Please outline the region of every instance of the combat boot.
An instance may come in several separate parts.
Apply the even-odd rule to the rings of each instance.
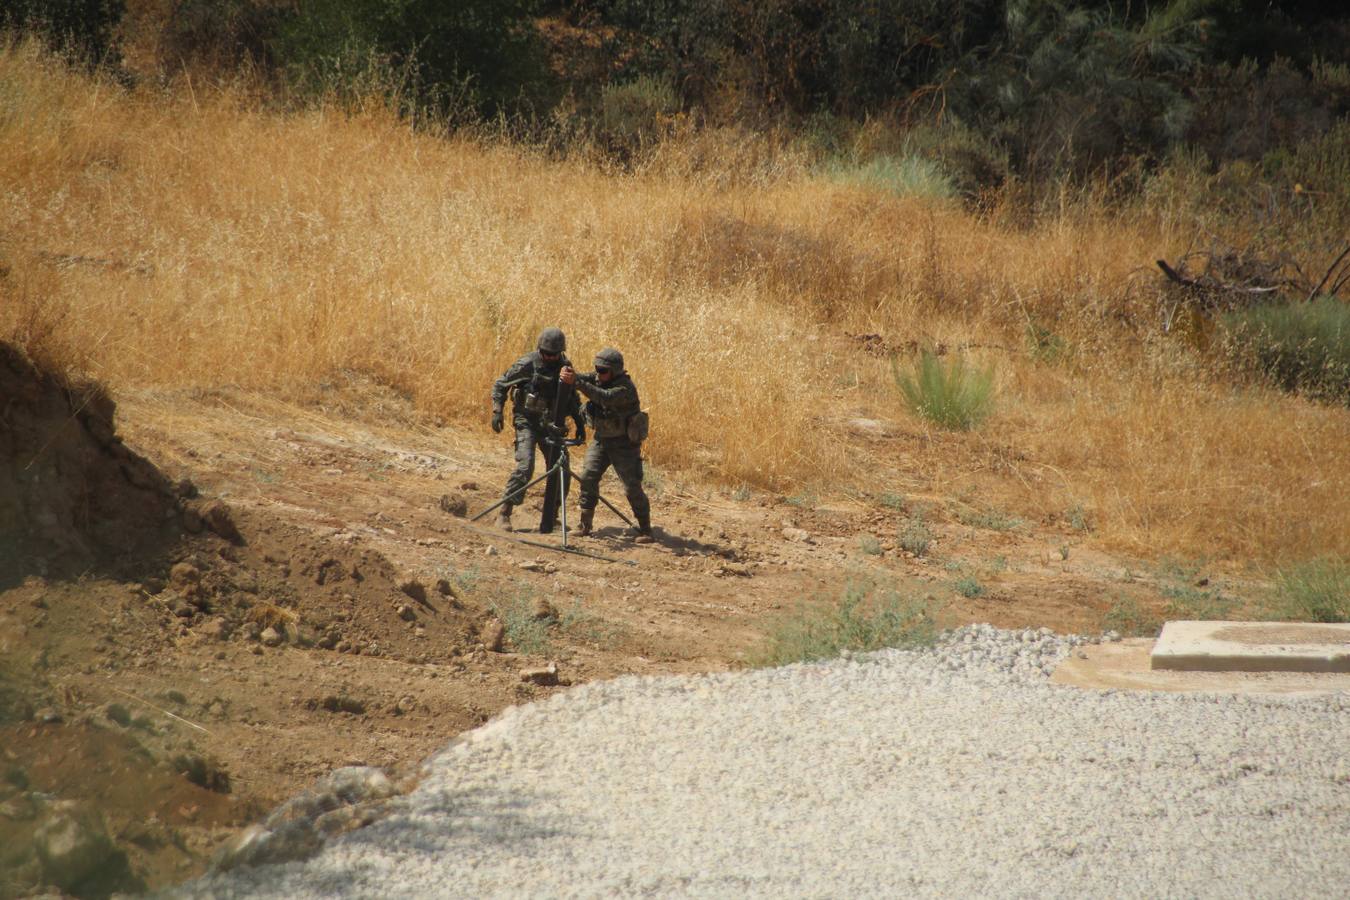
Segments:
[[[591,534],[593,529],[593,521],[595,509],[581,509],[580,518],[577,530],[578,536],[587,536]]]
[[[647,516],[638,516],[638,522],[637,533],[634,539],[634,543],[646,544],[654,542],[654,538],[649,515]]]
[[[511,515],[513,507],[511,504],[503,504],[500,508],[496,523],[499,528],[505,531],[513,531],[512,526]]]

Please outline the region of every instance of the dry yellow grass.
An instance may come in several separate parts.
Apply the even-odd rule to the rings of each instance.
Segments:
[[[657,423],[649,452],[656,461],[736,483],[885,488],[877,473],[849,467],[820,414],[832,406],[903,416],[884,366],[847,347],[841,332],[877,331],[892,339],[974,344],[1000,367],[1001,410],[980,434],[943,439],[905,461],[939,487],[973,476],[1022,514],[1050,514],[1081,503],[1106,542],[1140,552],[1281,558],[1350,553],[1349,413],[1263,392],[1238,392],[1212,379],[1185,349],[1149,339],[1154,289],[1135,270],[1182,245],[1158,220],[1071,209],[1051,225],[1015,231],[947,204],[887,197],[813,178],[789,157],[756,156],[739,137],[734,161],[720,166],[705,134],[683,159],[674,146],[638,176],[615,176],[584,162],[552,162],[510,146],[416,134],[382,108],[281,114],[228,90],[125,91],[70,72],[25,44],[0,50],[0,262],[0,339],[11,339],[117,386],[235,386],[300,395],[334,369],[358,369],[404,389],[422,406],[474,428],[486,426],[489,383],[549,324],[565,328],[578,361],[608,343],[624,349]],[[1067,361],[1048,366],[1025,353],[1021,336],[1029,320],[1053,329],[1077,350]]]

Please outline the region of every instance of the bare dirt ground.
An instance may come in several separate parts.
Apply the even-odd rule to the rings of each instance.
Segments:
[[[814,597],[836,597],[849,579],[870,578],[946,602],[947,623],[988,622],[1004,627],[1047,626],[1062,632],[1098,632],[1113,597],[1128,596],[1155,610],[1161,600],[1139,563],[1102,554],[1064,523],[981,528],[949,519],[932,497],[933,547],[917,558],[896,546],[906,514],[899,504],[859,498],[793,498],[728,490],[658,471],[650,476],[659,541],[633,545],[616,517],[601,508],[597,536],[572,543],[622,562],[555,553],[516,539],[557,544],[558,535],[504,534],[467,518],[497,499],[511,464],[505,436],[429,423],[392,391],[358,378],[330,386],[321,402],[302,404],[237,391],[134,393],[119,397],[119,434],[175,484],[189,478],[200,495],[187,508],[223,500],[239,534],[230,541],[187,512],[181,536],[133,576],[94,569],[80,577],[28,576],[0,590],[0,684],[17,714],[0,722],[0,843],[18,848],[42,818],[24,805],[35,793],[94,806],[127,862],[75,889],[84,895],[171,883],[201,871],[223,839],[329,770],[354,763],[380,766],[409,781],[426,755],[505,708],[596,678],[721,670],[744,664],[773,618]],[[847,432],[858,453],[894,470],[903,464],[905,442],[881,424]],[[499,636],[495,610],[540,615],[536,631],[547,642],[529,655]],[[10,892],[40,880],[40,861],[16,852],[11,860]],[[952,590],[959,573],[977,573],[985,593],[969,599]],[[521,530],[537,523],[537,494],[515,517]],[[557,666],[557,686],[548,675],[522,676],[549,663]],[[610,495],[623,509],[622,494],[607,480]]]

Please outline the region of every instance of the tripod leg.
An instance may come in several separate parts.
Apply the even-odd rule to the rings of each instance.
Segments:
[[[523,496],[527,490],[547,478],[550,474],[550,470],[537,477],[532,481],[506,497],[472,517],[469,521],[476,521],[507,503],[516,504]]]

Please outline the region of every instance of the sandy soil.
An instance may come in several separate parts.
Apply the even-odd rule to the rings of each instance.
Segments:
[[[1048,627],[1063,632],[1100,632],[1103,612],[1120,595],[1157,609],[1157,588],[1129,574],[1145,567],[1101,553],[1063,524],[1027,524],[1011,530],[974,528],[932,513],[933,547],[917,559],[895,546],[906,512],[868,497],[803,500],[730,491],[661,471],[650,477],[659,541],[633,545],[617,517],[601,508],[595,536],[570,543],[617,561],[563,554],[520,541],[558,545],[558,535],[506,534],[468,518],[497,499],[511,463],[507,437],[431,424],[390,391],[355,382],[334,387],[323,403],[302,405],[236,391],[120,396],[120,435],[175,483],[190,478],[204,501],[223,500],[240,532],[238,542],[192,528],[134,580],[94,569],[75,579],[30,576],[0,591],[0,661],[18,717],[0,727],[0,764],[14,775],[0,796],[23,797],[16,786],[94,805],[127,858],[126,868],[85,892],[163,885],[199,872],[228,835],[334,767],[358,763],[380,766],[409,781],[423,758],[508,705],[531,701],[580,682],[623,675],[699,672],[742,666],[774,619],[807,600],[836,596],[849,579],[870,578],[946,602],[946,622]],[[527,655],[508,638],[498,645],[495,609],[538,613],[546,645]],[[871,427],[851,433],[859,451],[886,465],[887,437]],[[38,821],[0,806],[0,845]],[[951,587],[959,573],[977,571],[985,594],[966,600]],[[557,685],[526,680],[523,674],[551,663],[557,666]],[[516,516],[517,528],[537,524],[537,494]],[[36,877],[33,860],[14,859],[20,879]],[[622,509],[622,491],[605,482]]]

